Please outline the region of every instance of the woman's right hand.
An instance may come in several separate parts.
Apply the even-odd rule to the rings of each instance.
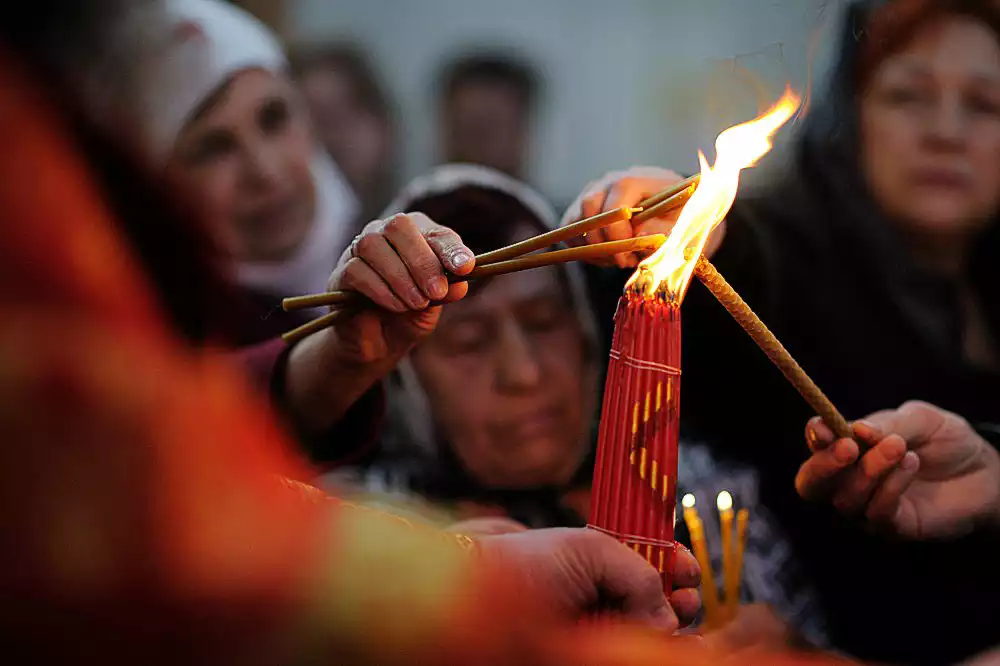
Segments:
[[[421,213],[396,215],[369,223],[343,253],[329,280],[328,289],[358,291],[378,307],[362,307],[350,316],[339,319],[333,325],[302,340],[289,353],[286,375],[286,399],[300,425],[311,431],[322,431],[340,419],[347,409],[391,369],[417,343],[433,331],[440,316],[441,304],[461,300],[468,292],[467,282],[450,283],[449,277],[467,275],[475,266],[474,254],[454,231],[438,224]]]
[[[683,177],[673,171],[654,167],[634,167],[626,171],[612,172],[587,186],[565,213],[562,220],[563,226],[606,211],[621,207],[634,207],[643,200],[681,181]],[[657,234],[670,234],[683,208],[676,208],[663,216],[637,223],[627,219],[592,232],[570,242],[577,244],[592,244],[602,242],[627,239],[637,236]],[[633,253],[622,253],[610,259],[594,262],[603,265],[616,265],[621,268],[635,267],[642,258]],[[711,257],[722,242],[725,232],[725,220],[713,232],[704,253],[706,257]]]

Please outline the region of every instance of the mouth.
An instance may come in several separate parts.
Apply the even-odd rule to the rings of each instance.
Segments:
[[[925,169],[919,169],[913,172],[912,179],[917,186],[925,188],[956,190],[963,190],[969,187],[972,178],[966,172],[952,169],[929,168]]]
[[[283,229],[296,225],[299,220],[302,207],[297,197],[293,196],[287,196],[256,206],[253,210],[242,216],[246,226],[263,231],[279,232]]]
[[[529,440],[553,437],[559,435],[563,425],[562,410],[554,406],[525,412],[508,418],[496,425],[494,429],[500,436],[517,440]]]

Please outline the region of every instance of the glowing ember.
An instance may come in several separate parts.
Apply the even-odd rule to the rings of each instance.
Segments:
[[[751,167],[772,148],[772,136],[789,120],[799,107],[802,99],[788,87],[782,97],[771,109],[757,119],[728,128],[716,138],[716,163],[710,167],[703,153],[699,152],[701,178],[699,186],[685,207],[667,240],[658,251],[641,263],[627,285],[652,297],[659,289],[668,299],[678,302],[682,301],[696,263],[702,252],[711,233],[729,212],[738,190],[740,173],[744,168]]]

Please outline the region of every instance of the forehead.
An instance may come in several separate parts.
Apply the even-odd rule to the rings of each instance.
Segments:
[[[986,81],[1000,83],[1000,46],[997,35],[986,25],[972,18],[957,16],[944,19],[919,31],[905,49],[887,59],[880,68],[882,74],[893,76],[913,74],[925,74],[982,79]]]
[[[253,108],[264,98],[287,95],[290,90],[289,83],[282,75],[263,69],[248,69],[240,72],[231,77],[212,95],[204,101],[192,116],[191,125],[219,119],[234,114],[238,114]]]

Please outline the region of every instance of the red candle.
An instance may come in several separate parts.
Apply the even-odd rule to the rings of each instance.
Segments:
[[[638,552],[661,572],[665,593],[671,591],[674,547],[674,515],[676,492],[681,323],[678,305],[661,298],[630,292],[621,298],[615,318],[615,330],[605,387],[592,492],[590,527],[610,534]]]

